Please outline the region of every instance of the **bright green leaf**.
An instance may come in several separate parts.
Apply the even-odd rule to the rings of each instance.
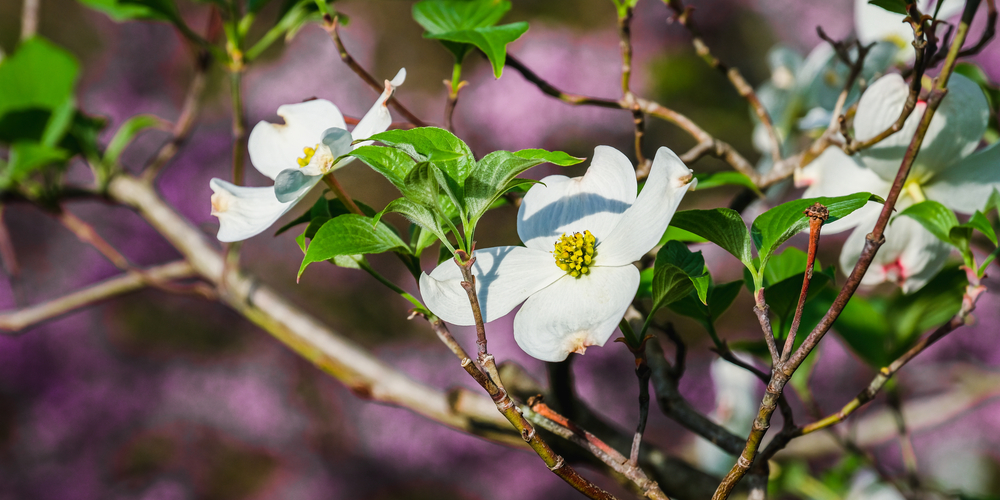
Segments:
[[[694,243],[703,243],[709,241],[689,231],[684,230],[674,226],[669,226],[657,244],[662,246],[671,240],[675,240],[683,242]]]
[[[301,276],[306,267],[311,263],[327,260],[337,256],[348,255],[376,254],[392,250],[401,250],[408,251],[408,247],[385,223],[375,222],[370,218],[354,214],[344,214],[328,221],[317,231],[309,245],[299,271],[298,275]]]
[[[958,226],[958,220],[954,212],[949,209],[939,202],[928,200],[912,205],[901,212],[898,216],[906,216],[913,219],[942,241],[951,244],[952,242],[949,233],[953,227]]]
[[[520,37],[528,30],[528,25],[525,21],[497,26],[483,27],[466,30],[424,35],[428,38],[462,44],[473,45],[483,52],[491,62],[495,78],[500,78],[505,64],[506,56],[506,46]]]
[[[996,246],[998,245],[998,240],[995,231],[988,220],[982,212],[976,211],[966,224],[962,226],[968,226],[978,231],[984,235]]]
[[[175,23],[182,22],[176,6],[171,0],[78,0],[83,4],[91,8],[102,12],[118,22],[136,19],[141,20],[157,20]]]
[[[890,12],[905,15],[907,14],[907,5],[914,2],[907,0],[869,0],[868,3],[882,8]]]
[[[718,208],[709,210],[689,210],[677,212],[672,219],[670,225],[693,233],[715,243],[736,257],[748,267],[753,269],[750,236],[739,213],[734,210],[726,208]]]
[[[441,222],[432,210],[405,198],[399,198],[389,203],[382,211],[375,215],[374,220],[379,221],[384,214],[391,212],[399,213],[411,222],[432,233],[441,241],[447,244],[443,246],[451,246],[447,241],[446,231],[442,226]]]
[[[372,136],[369,140],[374,140],[407,153],[417,162],[429,160],[431,155],[436,152],[447,152],[456,154],[455,159],[434,162],[441,170],[458,183],[462,183],[472,170],[475,164],[475,159],[469,147],[462,141],[449,131],[435,127],[421,127],[408,130],[389,130]]]
[[[356,148],[348,154],[361,160],[383,176],[399,189],[405,188],[405,178],[417,163],[410,155],[400,149],[369,145]]]
[[[163,120],[158,117],[151,115],[137,115],[130,118],[119,127],[105,149],[104,159],[107,164],[112,165],[117,164],[123,151],[142,130],[149,128],[162,128],[165,124]]]
[[[34,172],[45,166],[56,163],[64,163],[69,157],[68,152],[60,148],[49,147],[33,142],[19,142],[11,145],[7,164],[4,170],[0,175],[0,189],[6,189],[13,185],[18,183]]]
[[[562,151],[549,151],[542,149],[526,149],[512,153],[520,158],[529,159],[538,159],[548,163],[563,167],[578,164],[587,158],[574,157]]]
[[[51,111],[64,105],[73,95],[80,68],[76,58],[65,50],[40,37],[34,37],[21,43],[11,55],[0,62],[0,118],[11,111],[33,108],[39,108]]]
[[[851,195],[836,197],[822,197],[794,200],[777,206],[765,212],[756,218],[751,227],[751,233],[761,261],[761,267],[765,267],[772,253],[782,244],[790,238],[809,226],[809,218],[803,212],[817,202],[823,205],[829,210],[829,217],[825,223],[831,223],[846,216],[870,202],[882,200],[868,193],[856,193]]]
[[[707,296],[710,279],[705,269],[705,263],[701,252],[691,252],[686,245],[677,241],[670,241],[658,251],[654,268],[654,274],[652,285],[653,311],[684,298],[693,290],[698,298],[703,304],[707,304]]]
[[[731,171],[725,171],[710,173],[703,172],[696,173],[694,177],[698,180],[696,190],[706,189],[728,185],[732,185],[745,187],[755,192],[758,196],[763,197],[763,194],[753,181],[743,173]]]
[[[502,195],[509,182],[518,175],[531,168],[545,162],[542,158],[524,158],[514,153],[506,151],[496,151],[487,155],[477,163],[471,174],[466,178],[464,187],[466,207],[469,214],[469,220],[473,223],[483,215],[496,198]]]
[[[426,0],[415,3],[412,10],[413,18],[430,34],[437,34],[486,27],[495,25],[511,9],[511,3],[507,0]]]

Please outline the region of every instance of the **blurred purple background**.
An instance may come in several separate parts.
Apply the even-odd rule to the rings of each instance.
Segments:
[[[223,305],[148,289],[47,323],[16,337],[0,337],[0,499],[264,499],[555,499],[579,497],[530,454],[459,433],[401,409],[365,402]],[[243,266],[342,333],[416,379],[441,388],[474,387],[424,323],[405,321],[408,304],[359,272],[315,264],[297,285],[294,277],[301,256],[292,231],[275,238],[266,233],[244,244]],[[189,52],[167,24],[117,23],[70,0],[43,0],[40,33],[72,51],[85,64],[79,99],[82,110],[111,118],[112,130],[133,114],[151,113],[175,119],[192,72]],[[512,69],[495,82],[486,63],[470,55],[456,117],[456,131],[480,155],[492,150],[543,147],[588,157],[595,145],[608,144],[631,153],[631,115],[597,108],[574,108],[546,97]],[[634,23],[637,91],[691,115],[707,129],[749,155],[752,124],[745,104],[719,75],[704,66],[660,1],[640,1]],[[509,50],[542,76],[570,92],[617,97],[620,64],[612,3],[606,0],[516,1],[508,20],[531,20],[531,30]],[[820,2],[715,0],[695,3],[700,22],[715,51],[757,84],[768,77],[765,53],[777,41],[806,52],[817,43],[816,24],[835,37],[847,36],[852,26],[852,1]],[[451,58],[409,18],[409,1],[349,1],[336,3],[353,21],[341,31],[351,54],[381,79],[406,66],[409,78],[396,95],[422,118],[440,123]],[[340,61],[325,31],[311,24],[287,46],[275,46],[246,73],[244,91],[249,124],[274,119],[277,106],[315,96],[330,99],[348,116],[361,117],[376,96]],[[12,204],[4,212],[23,272],[0,283],[0,308],[34,304],[119,273],[115,268],[36,208]],[[999,492],[1000,403],[990,400],[946,425],[916,430],[914,439],[921,470],[947,487],[964,487],[983,494]],[[211,74],[203,112],[191,140],[159,179],[165,197],[209,235],[218,228],[209,213],[210,177],[229,177],[229,111],[225,75],[216,68]],[[1000,362],[998,284],[992,278],[977,311],[978,324],[956,332],[899,374],[904,400],[946,390],[948,385],[926,377],[955,362],[994,371]],[[634,427],[636,390],[630,355],[619,343],[591,349],[574,363],[581,397],[623,428]],[[137,264],[152,265],[177,258],[176,252],[132,212],[98,203],[76,203],[70,207]],[[843,405],[875,374],[830,335],[813,379],[820,406],[828,413]],[[672,317],[691,349],[682,391],[706,414],[715,407],[707,337],[696,323]],[[396,193],[373,172],[356,162],[339,176],[354,196],[380,208]],[[695,439],[652,408],[649,440],[697,464]],[[545,366],[521,353],[509,335],[512,315],[491,325],[491,348],[499,360],[514,360],[543,382]],[[720,333],[729,340],[757,338],[751,300],[745,293],[722,319]],[[491,212],[481,227],[479,246],[515,243],[512,207]],[[646,154],[663,145],[683,152],[693,141],[667,124],[650,120]],[[15,44],[20,5],[13,1],[0,4],[0,44],[8,54]],[[718,249],[704,248],[713,277],[720,282],[741,278],[739,263]],[[156,132],[144,135],[125,153],[124,163],[136,169],[165,138]],[[685,207],[725,205],[736,190],[721,189],[689,195]],[[892,471],[900,472],[898,444],[892,439],[873,449]],[[372,258],[374,265],[412,290],[414,285],[391,259]],[[1000,78],[1000,52],[995,45],[978,58],[993,80]],[[182,2],[187,21],[204,27],[207,7]],[[825,239],[824,260],[834,263],[843,237]],[[697,172],[725,168],[712,158],[692,165]],[[265,179],[249,168],[248,183],[263,186]],[[457,329],[459,339],[471,345],[470,332]],[[531,174],[540,177],[557,169],[544,166]],[[882,397],[861,415],[885,407]],[[260,16],[274,17],[278,1]]]

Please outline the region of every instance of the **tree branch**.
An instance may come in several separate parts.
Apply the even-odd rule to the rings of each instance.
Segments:
[[[191,265],[185,261],[178,261],[143,270],[142,273],[131,271],[125,274],[34,306],[27,307],[22,309],[0,313],[0,329],[9,334],[15,334],[38,324],[117,296],[141,289],[148,285],[148,279],[151,277],[161,282],[190,277],[195,274]]]

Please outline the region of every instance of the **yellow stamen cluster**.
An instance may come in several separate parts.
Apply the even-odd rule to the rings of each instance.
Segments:
[[[589,230],[582,233],[564,234],[556,241],[553,253],[557,266],[572,276],[578,278],[589,273],[596,253],[595,247],[596,239]]]
[[[297,159],[297,162],[301,168],[302,167],[308,166],[311,160],[319,146],[319,143],[314,147],[305,147],[303,150],[304,156]]]

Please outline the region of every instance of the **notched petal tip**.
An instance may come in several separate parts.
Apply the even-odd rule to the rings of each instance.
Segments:
[[[405,68],[401,68],[394,77],[389,83],[394,87],[397,87],[403,84],[405,81],[407,73]]]

